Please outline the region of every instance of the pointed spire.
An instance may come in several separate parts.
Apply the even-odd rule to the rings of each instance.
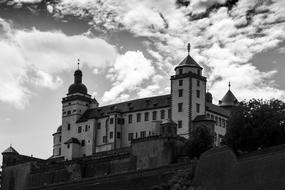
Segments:
[[[230,80],[228,85],[230,91],[231,86],[231,82],[230,83]]]
[[[189,56],[190,54],[190,50],[191,46],[190,43],[188,43],[187,47],[188,53]]]

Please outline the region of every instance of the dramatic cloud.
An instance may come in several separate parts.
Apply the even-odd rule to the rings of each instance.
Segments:
[[[133,92],[140,89],[142,84],[148,80],[155,72],[154,68],[151,64],[151,61],[145,58],[142,52],[136,51],[138,52],[128,51],[123,55],[119,55],[113,67],[109,71],[107,76],[113,83],[112,87],[109,91],[105,92],[103,98],[102,97],[103,102],[116,102],[129,99],[131,97],[124,93],[129,92]]]
[[[224,95],[228,81],[232,81],[234,90],[238,91],[238,96],[240,99],[256,97],[259,98],[280,98],[284,99],[284,91],[279,90],[276,86],[275,82],[271,78],[278,71],[270,70],[266,72],[262,72],[256,67],[252,65],[251,60],[254,55],[276,47],[285,39],[285,0],[275,0],[271,1],[267,0],[241,0],[237,1],[215,0],[193,0],[183,6],[177,6],[177,2],[173,0],[157,1],[142,1],[134,0],[130,1],[126,0],[118,1],[113,0],[97,1],[88,0],[78,1],[63,0],[55,6],[55,10],[61,12],[61,16],[72,14],[81,17],[93,16],[92,24],[95,28],[107,31],[112,30],[127,30],[131,32],[136,36],[145,37],[156,43],[144,42],[149,54],[156,60],[155,67],[163,76],[166,81],[174,65],[178,63],[186,54],[184,45],[191,41],[191,54],[199,63],[203,65],[209,78],[208,87],[218,99]],[[154,83],[151,82],[148,88],[153,89]]]
[[[82,63],[94,69],[105,69],[113,64],[116,58],[116,50],[102,39],[94,38],[89,38],[85,36],[67,36],[60,32],[42,32],[35,29],[31,31],[14,30],[9,24],[3,20],[0,20],[0,29],[6,33],[0,38],[0,46],[1,50],[0,55],[0,64],[1,68],[0,75],[0,101],[12,103],[19,108],[24,108],[29,99],[32,94],[27,87],[27,85],[33,85],[46,88],[55,89],[62,84],[62,80],[59,76],[60,73],[64,71],[69,71],[74,69],[77,58],[81,58]]]

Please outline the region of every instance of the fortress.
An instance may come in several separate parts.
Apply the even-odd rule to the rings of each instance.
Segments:
[[[177,124],[177,135],[187,138],[195,126],[201,125],[205,125],[213,129],[215,136],[215,144],[219,145],[223,136],[225,135],[227,123],[232,108],[237,105],[237,100],[233,94],[229,89],[218,105],[212,104],[212,95],[206,91],[206,84],[207,80],[202,73],[203,68],[189,55],[190,43],[188,46],[188,54],[184,60],[175,67],[175,75],[171,76],[171,93],[166,95],[134,100],[101,107],[96,99],[92,99],[88,93],[87,88],[82,82],[82,73],[79,69],[74,72],[74,83],[69,86],[67,96],[62,99],[62,124],[53,135],[54,139],[53,154],[53,158],[62,157],[69,160],[80,157],[92,155],[97,152],[108,151],[125,147],[129,147],[132,140],[157,135],[159,135],[159,129],[161,122],[168,120]]]
[[[10,147],[2,153],[3,157],[2,190],[31,189],[80,189],[87,184],[104,184],[108,181],[122,181],[116,185],[122,185],[122,189],[146,189],[157,183],[167,181],[175,171],[189,166],[192,162],[183,153],[183,146],[194,128],[201,126],[209,127],[215,138],[214,145],[219,146],[228,126],[228,120],[233,110],[237,105],[238,101],[229,89],[218,105],[212,104],[212,95],[206,91],[207,78],[203,76],[202,68],[190,55],[190,46],[188,43],[188,55],[175,68],[175,74],[170,77],[171,85],[170,94],[140,99],[100,107],[97,100],[89,95],[87,88],[82,82],[82,71],[78,68],[74,73],[74,83],[70,85],[67,95],[62,100],[62,123],[53,135],[53,154],[49,159],[44,160],[19,154],[14,148]],[[126,180],[134,180],[139,179],[141,186],[134,187],[134,184],[125,184]],[[100,189],[111,189],[104,186]]]

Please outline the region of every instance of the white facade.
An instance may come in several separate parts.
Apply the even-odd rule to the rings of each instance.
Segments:
[[[82,84],[81,80],[82,74],[80,70],[75,71],[75,82],[70,87],[67,96],[62,99],[62,124],[54,135],[54,144],[53,149],[54,157],[63,157],[66,159],[92,155],[96,152],[106,151],[130,146],[131,140],[137,138],[141,138],[153,135],[156,135],[156,128],[164,119],[171,119],[178,124],[177,133],[182,136],[188,138],[193,128],[193,121],[198,116],[204,116],[216,121],[215,130],[215,144],[218,145],[221,141],[221,137],[225,135],[227,122],[229,116],[229,112],[222,108],[212,104],[211,102],[206,103],[206,79],[202,74],[202,68],[188,55],[175,69],[175,75],[171,77],[171,94],[166,95],[135,100],[107,106],[99,107],[97,101],[87,94],[87,88]]]

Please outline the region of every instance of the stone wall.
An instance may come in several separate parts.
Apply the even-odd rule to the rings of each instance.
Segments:
[[[198,163],[194,181],[199,184],[210,190],[214,189],[223,190],[250,190],[254,189],[265,190],[271,189],[278,190],[285,189],[285,145],[281,145],[270,148],[239,156],[236,156],[230,148],[224,147],[213,149],[206,152],[202,155]]]

